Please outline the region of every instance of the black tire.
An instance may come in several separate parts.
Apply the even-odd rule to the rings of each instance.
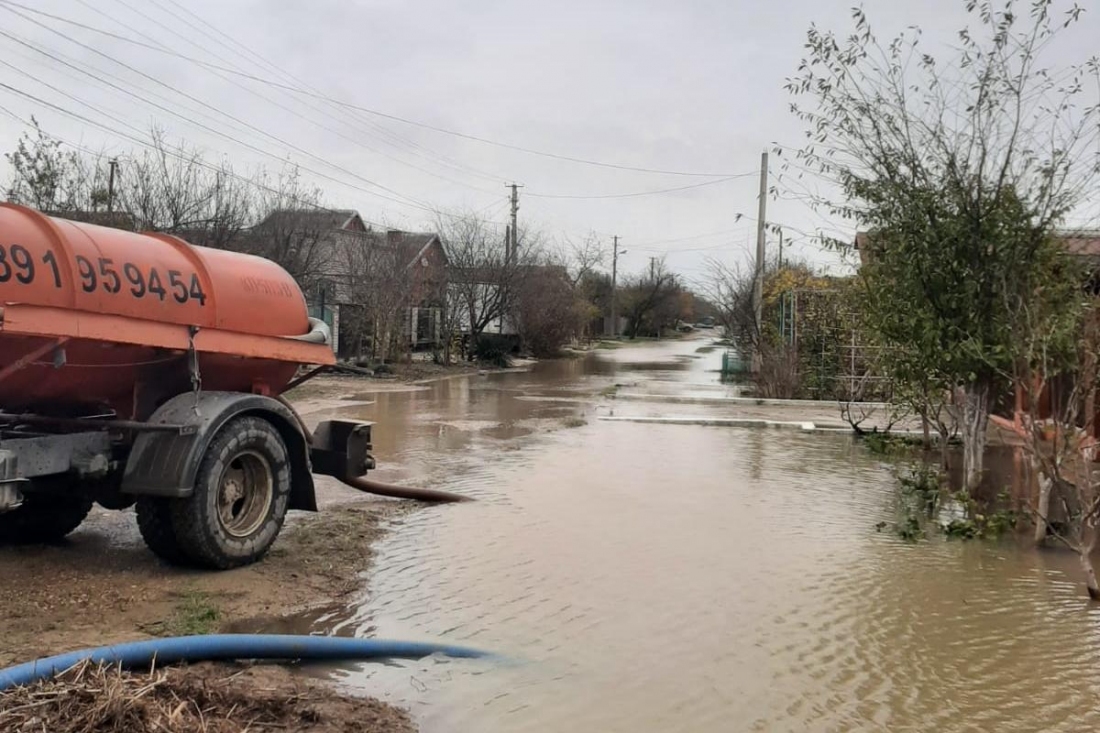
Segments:
[[[269,422],[257,417],[242,417],[233,420],[220,429],[208,447],[199,468],[192,497],[170,501],[171,522],[182,549],[196,565],[218,569],[227,569],[256,562],[268,552],[282,528],[288,508],[291,489],[291,473],[287,449],[279,433]]]
[[[172,521],[171,503],[180,500],[158,497],[140,497],[136,503],[136,513],[139,530],[146,545],[153,553],[166,562],[175,565],[186,565],[192,562],[176,534]]]
[[[135,505],[137,497],[131,494],[125,494],[121,492],[122,474],[119,472],[109,477],[91,483],[92,494],[96,503],[105,509],[113,511],[123,511]]]
[[[18,544],[57,543],[76,529],[86,518],[93,504],[93,499],[89,496],[27,493],[21,506],[14,510],[0,514],[0,544]]]

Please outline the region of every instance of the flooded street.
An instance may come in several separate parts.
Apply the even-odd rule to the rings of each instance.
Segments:
[[[842,434],[607,421],[603,416],[753,415],[753,407],[606,397],[616,386],[620,396],[727,397],[734,393],[716,382],[721,351],[697,352],[709,339],[697,338],[597,352],[584,359],[540,363],[529,373],[508,373],[437,382],[423,389],[362,395],[374,404],[343,407],[336,414],[375,420],[379,478],[463,492],[479,501],[414,511],[379,543],[368,591],[355,603],[322,616],[312,628],[318,632],[451,641],[501,652],[508,662],[437,661],[345,667],[326,672],[343,685],[410,708],[424,731],[621,731],[1078,730],[1100,727],[1100,609],[1086,605],[1071,556],[1001,544],[932,541],[910,546],[874,525],[894,518],[893,480],[886,466]],[[777,419],[828,418],[819,408],[805,407]]]

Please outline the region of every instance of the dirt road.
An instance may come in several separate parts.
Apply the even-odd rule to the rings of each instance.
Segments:
[[[372,543],[387,524],[398,520],[408,506],[399,502],[361,501],[327,509],[323,515],[295,516],[266,561],[253,566],[220,573],[184,570],[162,564],[142,545],[133,528],[133,513],[98,512],[65,543],[57,546],[5,547],[0,552],[0,635],[5,640],[0,652],[0,666],[70,649],[178,633],[212,632],[246,624],[263,617],[275,617],[337,598],[358,587],[358,574],[369,567]]]

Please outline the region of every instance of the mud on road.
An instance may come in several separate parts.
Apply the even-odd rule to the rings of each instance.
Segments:
[[[232,630],[338,598],[360,587],[359,574],[370,565],[372,542],[412,506],[403,502],[366,500],[329,508],[316,515],[294,514],[266,560],[252,566],[219,573],[170,567],[159,561],[137,538],[132,512],[97,512],[62,545],[0,548],[0,639],[0,666],[72,649],[171,634]]]

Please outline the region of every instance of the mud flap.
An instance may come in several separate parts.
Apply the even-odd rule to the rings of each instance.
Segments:
[[[340,479],[359,477],[363,476],[375,467],[375,461],[370,452],[372,448],[371,439],[372,423],[355,421],[334,420],[321,422],[314,432],[310,454],[314,472],[318,474],[330,476]]]
[[[177,396],[160,407],[148,422],[194,426],[194,430],[184,434],[164,432],[147,432],[139,435],[128,458],[121,489],[124,494],[178,498],[186,498],[192,494],[199,466],[210,443],[220,428],[233,418],[244,415],[253,415],[265,419],[277,429],[286,446],[291,465],[292,488],[289,508],[316,511],[316,501],[307,442],[292,411],[275,399],[253,394],[211,391]]]

